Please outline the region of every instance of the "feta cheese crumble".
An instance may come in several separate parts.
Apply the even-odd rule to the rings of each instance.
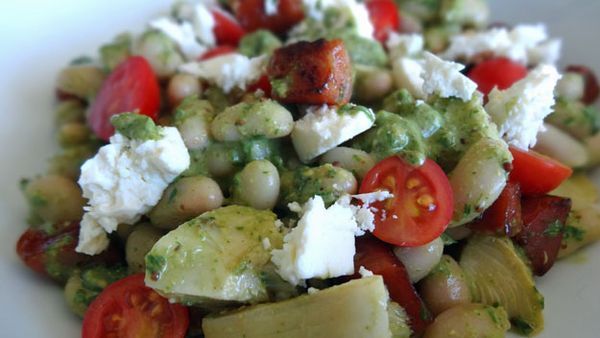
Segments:
[[[356,27],[356,31],[358,35],[365,38],[372,39],[374,32],[374,28],[369,15],[368,9],[364,3],[354,0],[302,0],[308,17],[320,22],[324,21],[324,10],[331,7],[341,9],[340,14],[337,20],[340,24],[340,28],[344,30],[344,25],[352,24]],[[302,31],[304,22],[299,24],[294,30],[297,31]]]
[[[328,208],[325,207],[322,197],[317,195],[310,199],[304,206],[300,207],[298,203],[290,203],[290,208],[294,212],[298,212],[301,216],[297,226],[290,231],[284,238],[284,244],[282,249],[271,250],[271,260],[276,266],[278,272],[283,279],[294,285],[302,284],[304,279],[315,278],[328,278],[354,274],[355,236],[361,236],[367,231],[374,231],[374,216],[369,209],[369,203],[385,200],[394,196],[386,191],[351,196],[346,194]],[[361,206],[350,205],[351,198],[360,199],[365,203]]]
[[[401,34],[394,32],[390,32],[388,39],[386,42],[386,47],[388,48],[390,59],[395,59],[401,57],[413,57],[422,52],[424,47],[424,39],[422,35],[417,33],[409,34]]]
[[[358,271],[361,276],[362,277],[364,278],[373,276],[374,275],[373,272],[367,269],[363,266],[360,266],[359,271]]]
[[[421,75],[424,71],[423,65],[423,61],[405,57],[400,57],[392,61],[392,74],[396,87],[405,89],[412,95],[417,98],[426,98],[427,95],[424,93],[423,88],[424,81]]]
[[[465,67],[461,64],[450,61],[445,61],[430,52],[425,52],[424,55],[425,62],[424,63],[422,76],[423,82],[423,92],[428,95],[436,94],[443,98],[456,97],[464,101],[469,101],[477,88],[477,84],[464,75],[460,71]]]
[[[541,24],[518,25],[511,29],[501,28],[493,28],[487,31],[477,32],[471,31],[461,34],[451,36],[449,47],[441,54],[442,58],[455,60],[460,59],[466,62],[472,61],[474,57],[485,52],[490,52],[497,56],[503,56],[520,63],[534,65],[541,62],[548,63],[553,63],[557,61],[559,57],[561,45],[560,40],[552,39],[549,41],[545,25]]]
[[[85,162],[81,168],[81,175],[78,182],[82,189],[84,197],[89,200],[81,225],[80,238],[76,251],[91,255],[102,252],[109,244],[107,234],[116,230],[118,223],[133,224],[158,203],[167,186],[190,165],[189,154],[177,129],[172,127],[161,128],[162,138],[155,140],[138,140],[130,139],[118,133],[110,138],[110,144],[103,146],[93,158]]]
[[[538,132],[543,130],[543,119],[552,112],[552,107],[555,103],[553,94],[555,86],[561,77],[555,67],[550,65],[540,65],[534,69],[523,79],[515,83],[509,88],[505,90],[499,90],[495,88],[488,94],[488,102],[484,107],[498,127],[499,132],[506,142],[512,145],[525,150],[535,145]]]
[[[264,0],[264,11],[267,16],[272,16],[277,14],[278,6],[278,0]]]
[[[266,55],[250,58],[237,52],[224,55],[215,57],[208,60],[197,62],[192,62],[184,64],[179,67],[180,71],[193,75],[215,84],[228,93],[234,88],[245,90],[248,85],[254,83],[264,74],[267,61]]]
[[[182,52],[188,60],[193,60],[197,58],[210,48],[216,46],[216,38],[213,30],[216,24],[213,15],[210,10],[204,3],[193,4],[183,2],[174,8],[174,16],[181,22],[165,17],[154,20],[149,23],[150,27],[161,31],[176,43]]]
[[[199,43],[196,39],[195,33],[191,24],[187,22],[184,22],[180,24],[173,20],[168,18],[160,18],[150,22],[149,26],[162,32],[177,44],[180,50],[184,55],[186,59],[190,60],[196,58],[207,50],[207,47]]]
[[[302,162],[309,162],[318,156],[334,148],[344,142],[367,130],[373,126],[375,119],[375,115],[370,109],[349,104],[340,108],[330,107],[326,105],[309,107],[305,116],[295,122],[291,137],[295,149],[299,157]]]

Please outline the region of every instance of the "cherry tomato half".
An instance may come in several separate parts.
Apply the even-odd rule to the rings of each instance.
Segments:
[[[385,242],[400,246],[419,246],[430,242],[439,236],[446,228],[452,217],[453,209],[453,196],[451,187],[447,177],[440,167],[433,160],[427,159],[423,165],[419,167],[412,166],[397,156],[392,156],[376,164],[367,174],[360,187],[360,193],[365,193],[384,190],[391,192],[395,197],[383,201],[372,203],[372,207],[376,208],[374,235]]]
[[[254,31],[258,29],[266,29],[272,31],[277,34],[285,32],[299,22],[304,18],[303,2],[300,0],[280,0],[276,2],[277,6],[275,13],[271,14],[265,12],[265,2],[271,0],[236,0],[232,6],[236,16],[242,26],[249,31]]]
[[[142,273],[124,278],[108,286],[90,305],[85,315],[82,330],[82,338],[129,337],[176,338],[184,338],[189,324],[188,309],[182,305],[169,303],[169,301],[144,284],[144,274]]]
[[[499,57],[483,61],[477,64],[469,71],[468,76],[470,79],[477,83],[479,91],[486,95],[495,87],[499,89],[505,89],[511,87],[514,83],[523,78],[527,75],[527,69],[526,67],[507,58]]]
[[[158,81],[150,65],[145,58],[138,56],[133,56],[124,61],[116,68],[113,71],[104,82],[97,96],[90,107],[88,121],[93,132],[101,139],[107,141],[114,133],[114,128],[110,122],[110,118],[114,115],[126,112],[136,112],[150,117],[155,120],[158,118],[160,102],[160,91]]]
[[[356,243],[356,254],[354,258],[355,266],[357,271],[354,277],[359,278],[358,269],[362,266],[377,275],[381,275],[392,299],[404,308],[410,320],[409,321],[411,328],[416,336],[423,332],[431,320],[430,314],[410,281],[408,274],[404,266],[396,257],[388,245],[369,235],[358,237]]]
[[[213,48],[207,51],[203,54],[200,56],[199,60],[202,61],[210,59],[215,57],[233,53],[235,53],[237,49],[234,47],[230,45],[222,45]]]
[[[366,2],[366,4],[369,14],[370,19],[374,27],[374,38],[383,43],[385,43],[391,31],[398,31],[401,23],[398,8],[393,0],[371,0]]]
[[[225,11],[216,7],[211,9],[211,12],[215,21],[215,25],[213,29],[218,44],[224,44],[236,46],[238,45],[239,41],[245,33],[244,29],[240,25],[236,19],[232,15]]]
[[[543,195],[553,190],[557,187],[572,174],[573,170],[569,167],[551,158],[538,153],[532,150],[524,151],[514,147],[509,147],[513,157],[513,169],[508,177],[510,181],[519,183],[523,195]]]

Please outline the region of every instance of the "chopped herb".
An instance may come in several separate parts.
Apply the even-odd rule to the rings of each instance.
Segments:
[[[519,333],[524,335],[528,335],[532,333],[534,329],[533,328],[530,324],[523,320],[519,318],[516,318],[511,321],[515,330]]]
[[[568,239],[572,238],[576,240],[576,241],[580,241],[584,240],[585,230],[569,225],[568,225],[564,227],[563,232],[564,236],[563,239]]]
[[[564,226],[560,220],[554,220],[556,221],[552,222],[544,232],[544,235],[551,237],[558,237],[562,232],[563,234]]]
[[[177,188],[173,188],[173,189],[169,195],[168,199],[168,203],[171,204],[174,200],[174,199],[176,196],[178,192]]]

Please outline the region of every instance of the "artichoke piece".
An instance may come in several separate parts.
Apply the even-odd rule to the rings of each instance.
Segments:
[[[259,211],[248,207],[238,206],[228,206],[205,213],[183,224],[160,239],[145,257],[146,273],[145,283],[164,296],[186,304],[211,309],[244,303],[256,303],[270,300],[268,285],[275,276],[268,275],[267,269],[270,259],[270,248],[282,248],[283,236],[279,229],[276,215],[269,211]]]
[[[388,316],[388,293],[380,276],[374,276],[355,280],[310,294],[305,295],[282,302],[257,305],[217,317],[206,317],[203,321],[203,330],[206,338],[235,338],[239,337],[252,338],[269,338],[273,337],[300,338],[306,337],[317,338],[331,338],[370,337],[391,338],[390,324]]]
[[[586,174],[576,174],[562,183],[558,188],[551,192],[552,195],[571,198],[572,202],[572,208],[565,225],[562,243],[558,257],[562,258],[595,241],[600,239],[600,208],[597,204],[599,200],[599,194],[595,184]]]
[[[534,335],[542,330],[544,321],[542,312],[544,304],[543,297],[536,288],[531,272],[510,239],[490,236],[473,236],[467,243],[462,253],[459,264],[463,269],[470,283],[474,301],[493,306],[500,305],[505,309],[515,329],[520,333],[529,336]]]

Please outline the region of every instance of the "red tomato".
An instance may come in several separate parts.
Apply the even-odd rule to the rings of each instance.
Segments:
[[[475,231],[479,232],[488,233],[494,235],[502,235],[512,237],[516,235],[522,230],[523,224],[521,216],[521,193],[519,185],[510,181],[504,189],[498,198],[489,208],[485,210],[481,217],[471,223],[469,227]]]
[[[398,8],[393,0],[371,0],[366,2],[366,5],[369,12],[369,16],[374,28],[374,37],[382,43],[386,42],[390,32],[399,30],[401,22]]]
[[[513,157],[513,169],[510,174],[509,179],[510,181],[519,183],[523,195],[543,195],[553,190],[557,187],[572,174],[573,170],[569,167],[551,158],[538,153],[532,150],[524,151],[514,147],[509,147]]]
[[[266,97],[270,97],[271,92],[272,88],[269,79],[270,78],[266,75],[262,75],[256,82],[252,84],[248,87],[248,92],[252,93],[260,89],[264,92],[265,96]]]
[[[199,60],[201,61],[210,59],[215,57],[233,53],[237,52],[237,48],[230,45],[222,45],[214,48],[206,52],[200,56]]]
[[[108,286],[100,294],[90,305],[85,315],[82,330],[82,338],[128,337],[179,338],[184,338],[189,324],[188,309],[182,305],[169,303],[169,301],[144,284],[144,274],[141,273],[124,278]]]
[[[158,118],[160,102],[160,91],[157,79],[150,65],[143,57],[133,55],[116,67],[104,82],[97,96],[89,108],[89,114],[88,121],[93,132],[101,139],[107,141],[114,133],[114,128],[110,122],[110,119],[113,115],[125,112],[136,112],[150,117],[155,120]]]
[[[480,62],[473,67],[468,73],[468,77],[472,80],[477,83],[479,91],[486,95],[495,87],[499,89],[505,89],[510,87],[514,83],[523,78],[527,75],[527,69],[526,67],[507,58],[499,57]]]
[[[524,225],[524,229],[522,233],[516,237],[517,242],[521,245],[531,262],[532,270],[536,275],[541,276],[545,274],[554,264],[560,248],[563,236],[563,227],[571,209],[571,199],[546,195],[544,196],[529,197],[522,200],[522,214]]]
[[[400,246],[419,246],[430,242],[441,235],[446,228],[452,217],[453,211],[453,195],[448,179],[442,170],[434,161],[427,159],[421,167],[413,167],[397,156],[392,156],[376,164],[367,174],[360,187],[360,194],[382,190],[387,190],[395,196],[384,201],[372,203],[372,207],[376,208],[374,235],[385,242]]]
[[[237,46],[240,40],[245,33],[244,29],[240,25],[234,17],[227,12],[218,8],[212,8],[211,11],[215,20],[215,25],[213,29],[213,33],[214,33],[218,44],[223,44]]]
[[[92,256],[78,253],[74,250],[77,245],[79,236],[79,224],[73,223],[66,227],[58,229],[51,234],[39,229],[29,229],[21,235],[17,243],[16,250],[18,255],[28,267],[40,274],[51,278],[55,280],[64,282],[71,274],[74,270],[83,265],[95,262],[111,264],[117,263],[122,259],[120,254],[113,246],[100,255]]]
[[[585,66],[579,65],[570,65],[566,67],[566,72],[572,72],[577,73],[583,76],[584,82],[584,94],[580,101],[586,104],[592,104],[598,97],[600,93],[600,89],[597,78],[594,73],[591,69]]]
[[[233,7],[236,17],[244,28],[249,31],[254,31],[260,29],[265,29],[270,30],[276,33],[284,33],[304,18],[304,12],[302,0],[277,0],[277,12],[269,16],[265,11],[265,1],[271,0],[238,0],[234,2]]]
[[[431,321],[430,314],[411,283],[407,272],[404,266],[395,256],[389,247],[384,243],[370,236],[366,235],[356,239],[356,254],[354,258],[355,267],[357,271],[362,266],[377,275],[381,275],[390,294],[390,298],[403,307],[409,318],[409,322],[415,336],[419,336]]]

